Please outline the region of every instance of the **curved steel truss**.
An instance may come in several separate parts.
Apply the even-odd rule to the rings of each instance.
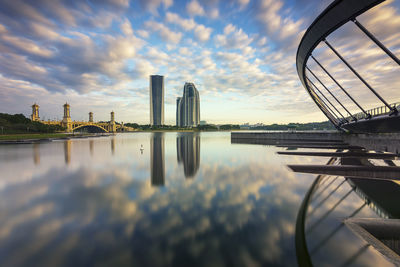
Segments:
[[[400,103],[390,103],[384,99],[330,43],[326,38],[333,32],[348,22],[352,22],[393,60],[400,66],[400,60],[357,20],[357,17],[373,7],[385,1],[383,0],[335,0],[319,15],[309,27],[305,33],[298,47],[296,59],[297,72],[302,83],[316,104],[331,122],[340,130],[354,132],[400,132],[400,116],[398,110]],[[365,110],[362,103],[357,102],[350,91],[343,86],[327,69],[320,61],[312,55],[313,51],[320,43],[324,43],[364,85],[366,89],[373,93],[383,105],[369,110]],[[319,67],[334,83],[359,110],[361,112],[355,113],[350,111],[338,98],[318,77],[307,65],[310,57]],[[311,77],[318,82],[312,82]]]

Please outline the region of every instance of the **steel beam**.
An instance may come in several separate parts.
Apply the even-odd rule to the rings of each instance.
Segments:
[[[356,100],[346,91],[343,87],[322,65],[312,54],[311,57],[324,71],[335,83],[357,106],[362,112],[366,114],[369,119],[371,116],[370,114],[366,112]]]
[[[338,56],[339,58],[359,79],[378,99],[394,113],[397,113],[397,109],[393,107],[392,107],[375,91],[362,77],[336,50],[337,49],[334,49],[330,43],[325,39],[324,41],[329,48],[334,52],[334,54]]]
[[[359,22],[354,18],[353,21],[356,25],[362,31],[377,45],[390,57],[399,65],[400,65],[400,59],[398,58],[384,45],[370,32]]]
[[[322,96],[336,111],[338,113],[339,113],[342,118],[347,122],[346,118],[345,118],[342,114],[330,101],[318,88],[309,78],[306,78],[309,83],[311,83],[311,84]],[[338,118],[340,117],[338,115],[333,112],[331,108],[321,99],[321,100],[327,108],[329,108],[332,113]]]
[[[348,110],[335,96],[322,82],[306,65],[306,68],[315,78],[325,89],[342,107],[352,118],[356,120],[356,119]]]

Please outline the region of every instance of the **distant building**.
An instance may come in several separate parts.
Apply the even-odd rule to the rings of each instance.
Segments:
[[[200,120],[200,125],[206,125],[207,123],[207,121],[203,120],[201,122]]]
[[[32,106],[32,111],[31,120],[34,121],[40,121],[39,112],[39,104],[38,106],[35,102]]]
[[[194,84],[192,83],[185,83],[184,88],[183,97],[177,97],[176,118],[176,125],[183,127],[191,127],[199,125],[200,121],[200,104],[199,93]]]
[[[163,125],[164,123],[164,76],[158,75],[151,75],[150,78],[150,124],[153,125]]]

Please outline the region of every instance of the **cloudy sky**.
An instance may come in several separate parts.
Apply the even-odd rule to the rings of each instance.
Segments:
[[[30,106],[36,101],[40,106],[41,119],[60,119],[62,115],[62,106],[67,100],[71,105],[71,115],[73,120],[87,120],[89,110],[93,111],[95,120],[108,120],[111,109],[115,111],[117,121],[149,123],[149,74],[165,75],[165,119],[167,124],[175,124],[175,99],[183,93],[183,86],[186,81],[194,82],[200,92],[201,106],[201,119],[213,123],[272,123],[322,121],[326,119],[313,103],[299,81],[295,68],[295,56],[298,44],[304,32],[313,20],[332,1],[308,0],[193,0],[189,1],[169,0],[93,0],[79,1],[57,0],[16,1],[0,0],[0,112],[31,114]],[[328,38],[331,42],[389,102],[399,101],[399,67],[389,59],[350,22]],[[400,53],[400,0],[388,1],[360,16],[359,20],[399,57]],[[355,98],[364,102],[364,108],[371,108],[382,104],[359,83],[322,44],[314,53],[341,81],[352,93]],[[322,74],[321,79],[337,93],[352,112],[359,112]],[[310,62],[310,67],[320,74],[319,69]]]

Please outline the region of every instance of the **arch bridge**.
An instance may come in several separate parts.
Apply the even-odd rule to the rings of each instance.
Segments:
[[[339,130],[348,132],[369,133],[400,132],[400,102],[392,102],[392,99],[384,98],[382,88],[374,88],[360,73],[349,60],[343,56],[328,38],[334,32],[347,23],[353,24],[358,30],[372,41],[375,46],[380,48],[398,67],[400,63],[399,58],[367,29],[357,18],[362,14],[385,1],[383,0],[335,0],[314,20],[305,33],[298,47],[296,58],[297,71],[301,82],[317,106],[334,125]],[[320,45],[329,50],[347,69],[346,77],[341,76],[330,69],[328,64],[316,55],[315,50]],[[358,95],[352,90],[343,84],[344,79],[348,79],[347,73],[358,79],[362,85],[357,91],[366,90]],[[366,108],[367,102],[360,99],[367,93],[374,97],[381,104],[371,109]],[[321,77],[321,72],[332,86],[328,86]],[[368,71],[374,75],[380,75],[379,73]],[[311,69],[311,59],[315,68]]]
[[[61,121],[54,120],[54,121],[47,120],[49,121],[40,120],[39,113],[39,107],[36,103],[32,106],[32,110],[31,121],[38,121],[45,124],[50,125],[59,125],[65,128],[67,132],[73,132],[85,128],[93,130],[95,129],[98,131],[109,133],[111,132],[124,131],[134,131],[134,129],[130,127],[125,126],[122,124],[117,124],[115,121],[115,115],[113,111],[110,113],[111,117],[109,122],[93,122],[93,113],[89,112],[89,121],[72,121],[70,115],[70,106],[67,102],[63,105],[64,109],[64,115]]]

